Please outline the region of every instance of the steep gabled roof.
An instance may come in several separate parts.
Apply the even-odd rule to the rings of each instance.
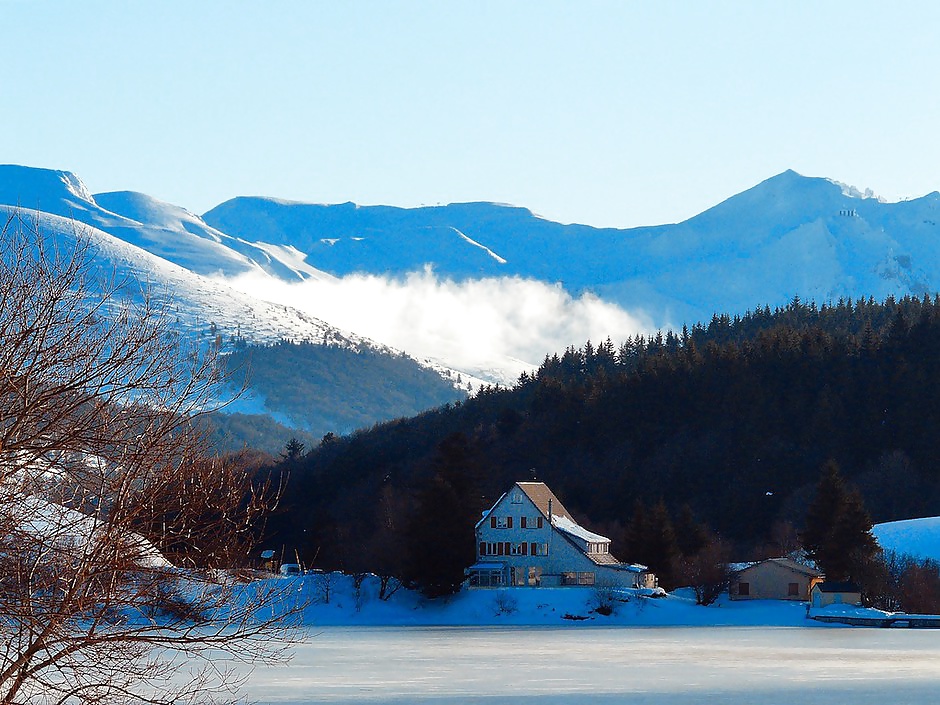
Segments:
[[[550,519],[549,512],[549,502],[551,502],[551,514],[563,517],[574,522],[574,519],[560,501],[548,487],[545,483],[539,482],[517,482],[516,484],[534,504],[546,519]]]

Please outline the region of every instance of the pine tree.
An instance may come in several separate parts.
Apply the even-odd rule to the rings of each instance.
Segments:
[[[416,509],[405,529],[406,555],[405,580],[429,597],[440,597],[456,593],[464,579],[464,570],[472,564],[475,556],[473,525],[480,516],[478,482],[480,466],[474,450],[463,433],[454,433],[439,444],[433,464],[436,472],[431,480],[420,492]]]
[[[809,558],[813,559],[829,580],[863,582],[867,568],[880,549],[871,531],[872,523],[859,492],[846,486],[835,461],[831,460],[824,465],[816,496],[807,513],[805,527],[800,536],[801,542]]]

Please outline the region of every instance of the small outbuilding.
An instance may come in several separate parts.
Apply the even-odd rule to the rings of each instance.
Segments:
[[[853,606],[861,605],[861,588],[857,584],[850,582],[823,581],[815,584],[811,590],[811,603],[814,608],[824,607],[834,604],[843,604]]]
[[[789,558],[773,558],[742,566],[734,572],[729,587],[729,597],[733,600],[746,600],[769,599],[797,601],[808,601],[814,585],[824,580],[824,575],[819,570],[799,563]]]

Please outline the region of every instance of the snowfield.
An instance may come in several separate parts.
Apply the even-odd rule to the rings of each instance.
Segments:
[[[378,599],[379,579],[371,575],[366,578],[357,596],[352,577],[338,573],[309,573],[301,577],[276,579],[293,582],[293,604],[306,604],[302,619],[306,626],[612,626],[635,627],[680,626],[818,626],[813,622],[807,622],[805,604],[770,600],[732,602],[725,598],[708,607],[697,606],[691,591],[682,590],[656,598],[650,590],[613,590],[601,587],[466,589],[449,598],[429,600],[412,591],[400,589],[386,601]],[[597,612],[596,607],[607,603],[613,610],[609,617]]]
[[[918,558],[929,558],[940,562],[940,517],[926,517],[878,524],[873,527],[873,532],[883,549],[912,555]]]

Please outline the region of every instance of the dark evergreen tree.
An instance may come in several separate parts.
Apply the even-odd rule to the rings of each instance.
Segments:
[[[696,520],[692,511],[688,504],[684,504],[680,510],[679,514],[674,524],[674,531],[678,550],[681,556],[688,557],[698,554],[709,543],[712,538],[706,526]]]
[[[465,512],[466,502],[451,484],[437,474],[420,494],[415,511],[406,528],[406,545],[407,553],[404,578],[407,584],[418,589],[427,596],[434,598],[452,594],[458,591],[464,579],[464,570],[472,564],[474,557],[474,546],[473,523],[461,520]]]
[[[292,437],[285,446],[285,450],[281,455],[282,458],[290,462],[299,460],[302,456],[306,445],[300,441],[296,437]]]
[[[816,496],[807,513],[805,528],[801,535],[802,544],[808,555],[826,575],[827,580],[864,582],[867,567],[880,550],[871,530],[872,523],[859,492],[846,486],[835,461],[830,460],[825,464],[817,489]]]
[[[457,592],[464,579],[464,571],[472,564],[475,557],[474,527],[481,514],[478,486],[479,465],[476,461],[474,452],[464,434],[458,433],[445,438],[438,447],[438,453],[434,461],[435,475],[419,494],[416,508],[405,530],[406,551],[405,580],[429,597],[442,597]]]

